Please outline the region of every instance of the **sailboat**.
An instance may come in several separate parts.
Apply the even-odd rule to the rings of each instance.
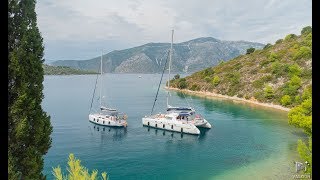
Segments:
[[[102,63],[102,55],[101,53],[100,68],[100,93],[99,95],[100,107],[98,111],[99,112],[91,113],[89,115],[89,121],[96,124],[106,126],[123,127],[127,127],[127,123],[126,118],[127,120],[127,115],[121,112],[117,111],[117,109],[108,107],[102,105],[102,95],[102,80],[103,76]],[[92,100],[93,102],[93,98],[92,96]],[[92,107],[92,102],[91,105]]]
[[[170,95],[168,91],[167,98],[167,104],[166,113],[152,114],[154,105],[151,112],[149,116],[142,117],[142,124],[145,126],[153,127],[155,128],[184,133],[191,134],[199,135],[200,131],[197,126],[203,126],[211,129],[211,125],[205,119],[200,116],[195,114],[195,110],[190,107],[174,107],[169,105],[169,101]],[[170,87],[170,73],[172,57],[172,52],[173,36],[174,30],[172,30],[171,47],[170,49],[169,60],[168,87]],[[162,79],[164,73],[165,67],[164,67],[160,82],[157,93],[154,103],[157,99],[159,89]],[[165,65],[166,67],[166,62]]]

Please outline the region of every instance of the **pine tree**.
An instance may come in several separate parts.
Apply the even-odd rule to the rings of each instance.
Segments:
[[[44,52],[43,40],[37,26],[37,22],[35,10],[36,0],[9,0],[8,3],[8,90],[8,179],[45,179],[42,173],[43,165],[43,155],[46,154],[51,145],[51,140],[50,135],[52,131],[52,127],[50,121],[50,117],[42,109],[41,104],[43,97],[43,70],[42,66],[43,62],[43,50]]]

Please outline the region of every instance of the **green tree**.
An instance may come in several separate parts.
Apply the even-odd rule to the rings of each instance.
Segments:
[[[220,83],[220,78],[218,76],[214,76],[213,81],[212,79],[212,83],[215,87],[216,86]]]
[[[274,91],[272,87],[268,85],[265,87],[264,94],[265,98],[270,99],[272,99],[274,96]]]
[[[53,172],[52,172],[55,177],[56,180],[97,180],[98,171],[97,170],[93,170],[91,174],[89,173],[88,169],[81,165],[81,160],[74,157],[74,154],[71,153],[69,156],[68,165],[69,166],[67,169],[69,173],[68,175],[63,175],[60,166],[53,168]],[[102,172],[104,173],[101,173],[102,179],[105,180],[109,179],[106,172]]]
[[[281,104],[284,106],[290,105],[291,103],[291,97],[288,95],[284,95],[281,99]]]
[[[32,0],[16,1],[18,0],[9,0],[8,3],[8,179],[45,179],[42,173],[43,165],[43,155],[46,154],[51,145],[51,140],[50,135],[52,131],[52,127],[50,121],[50,117],[42,109],[41,104],[43,97],[43,66],[43,40],[38,29],[35,8],[36,1]]]
[[[312,27],[311,26],[308,26],[304,27],[301,31],[301,35],[308,34],[312,32]]]
[[[255,50],[255,48],[251,47],[252,48],[248,48],[246,52],[246,54],[250,54],[254,52]]]
[[[266,48],[272,47],[272,44],[269,43],[265,45],[263,49],[268,49]]]
[[[179,79],[180,77],[179,73],[178,75],[177,73],[174,77],[174,79]]]

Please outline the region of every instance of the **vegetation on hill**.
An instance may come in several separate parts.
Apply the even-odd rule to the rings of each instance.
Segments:
[[[53,168],[53,175],[54,175],[56,180],[96,180],[98,179],[97,174],[98,176],[98,172],[97,170],[93,170],[91,174],[89,173],[88,169],[81,165],[81,160],[74,157],[74,154],[71,153],[69,156],[68,165],[69,166],[67,169],[69,173],[68,175],[63,175],[60,166]],[[102,172],[104,173],[101,173],[101,178],[102,180],[106,180],[109,179],[106,172]]]
[[[71,75],[88,74],[97,74],[97,72],[93,71],[82,70],[80,69],[76,69],[64,66],[52,66],[44,64],[43,67],[45,76],[46,75]]]
[[[312,67],[312,31],[307,31],[299,36],[290,34],[281,41],[273,45],[267,44],[263,50],[254,50],[250,49],[246,55],[241,55],[227,62],[222,62],[218,65],[214,67],[210,67],[184,78],[173,79],[170,83],[173,87],[182,89],[184,88],[196,91],[208,91],[230,96],[235,96],[248,99],[254,99],[262,102],[278,104],[290,108],[300,104],[305,98],[308,89],[311,89]]]
[[[194,91],[207,91],[225,95],[254,100],[265,103],[271,103],[281,105],[285,107],[292,108],[288,114],[289,124],[302,128],[309,137],[310,141],[306,142],[299,140],[297,149],[302,159],[309,162],[311,167],[312,147],[312,28],[309,25],[301,30],[301,35],[289,34],[283,39],[278,39],[274,45],[268,44],[261,50],[248,49],[246,55],[241,55],[227,62],[222,62],[217,66],[207,68],[184,78],[180,78],[176,75],[170,82],[171,87],[182,89],[188,89]],[[312,168],[308,168],[309,173]]]
[[[44,73],[42,68],[44,47],[42,38],[38,28],[35,7],[36,2],[32,0],[17,1],[9,0],[8,3],[8,179],[16,180],[17,179],[46,179],[42,173],[43,165],[43,157],[47,152],[51,145],[51,140],[50,135],[52,131],[52,127],[50,121],[50,116],[42,109],[41,105],[43,97],[43,85]]]

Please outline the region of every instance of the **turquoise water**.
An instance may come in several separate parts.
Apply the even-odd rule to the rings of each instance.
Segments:
[[[209,130],[202,130],[199,136],[168,132],[142,127],[141,117],[150,113],[161,74],[143,74],[141,79],[138,74],[107,74],[103,81],[103,92],[105,92],[107,102],[128,115],[128,125],[127,129],[97,126],[88,121],[88,116],[96,75],[60,76],[45,76],[43,108],[51,117],[51,122],[53,126],[52,141],[52,146],[45,157],[44,172],[48,179],[53,179],[52,168],[60,165],[65,171],[69,153],[74,153],[76,157],[81,159],[83,165],[91,170],[96,168],[100,172],[105,171],[109,174],[110,180],[129,179],[164,179],[168,180],[179,179],[183,180],[194,179],[275,179],[291,178],[295,171],[293,161],[297,161],[296,146],[297,139],[305,137],[299,129],[288,126],[286,113],[273,110],[247,106],[242,104],[236,104],[229,101],[206,99],[174,92],[171,93],[171,105],[191,103],[214,127]],[[166,90],[161,88],[154,112],[162,112],[166,105]],[[92,104],[96,107],[97,103]]]

